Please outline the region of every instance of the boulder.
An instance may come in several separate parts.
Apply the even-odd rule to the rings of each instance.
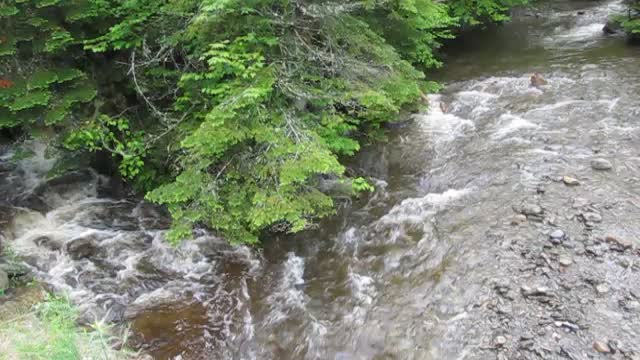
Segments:
[[[59,250],[62,246],[60,242],[50,238],[46,236],[41,236],[34,239],[34,243],[39,246],[50,250],[55,251]]]
[[[612,169],[613,168],[612,164],[608,160],[600,158],[595,158],[597,159],[592,159],[590,164],[591,164],[592,169],[602,171],[607,171]]]
[[[623,34],[624,34],[624,30],[622,26],[619,22],[611,20],[609,20],[603,28],[603,32],[608,35]]]
[[[530,80],[530,85],[538,88],[548,84],[548,83],[541,74],[537,73],[535,73],[531,75]]]
[[[81,237],[73,239],[64,245],[65,250],[72,259],[77,260],[90,257],[96,254],[97,250],[97,242],[94,236],[90,236],[86,237]]]

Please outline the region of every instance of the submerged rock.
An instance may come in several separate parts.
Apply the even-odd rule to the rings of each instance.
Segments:
[[[538,205],[534,203],[528,202],[526,202],[522,204],[518,210],[519,213],[528,216],[539,216],[543,214],[543,209]]]
[[[77,260],[95,255],[97,251],[97,244],[95,239],[92,235],[88,237],[83,237],[74,239],[65,244],[65,250],[69,255],[72,259]]]
[[[573,177],[569,176],[563,176],[562,180],[566,186],[575,186],[580,185],[580,184],[579,180]]]
[[[551,241],[553,244],[557,245],[561,243],[566,238],[566,234],[562,230],[558,229],[554,231],[549,235],[550,242]]]
[[[531,75],[530,80],[530,86],[538,88],[548,84],[547,80],[540,74],[539,73],[535,73]]]
[[[597,158],[592,160],[591,161],[591,165],[592,169],[600,171],[607,171],[612,169],[613,168],[612,164],[608,160],[601,158]]]
[[[60,250],[62,246],[62,244],[58,241],[52,239],[46,236],[41,236],[35,239],[34,238],[34,243],[39,246],[54,251]]]
[[[519,215],[516,215],[512,218],[510,223],[515,226],[518,225],[526,223],[527,219],[525,215],[521,214],[517,214]]]
[[[620,22],[612,20],[608,20],[603,28],[603,32],[608,35],[623,34],[624,34],[624,29],[620,23]]]
[[[582,217],[585,222],[596,223],[598,223],[602,221],[602,216],[599,214],[595,212],[586,212],[581,214]]]

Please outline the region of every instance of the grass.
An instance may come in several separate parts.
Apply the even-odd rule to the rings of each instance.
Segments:
[[[42,294],[43,290],[37,286],[32,286],[33,290],[23,289],[22,294],[17,295],[13,302],[0,303],[0,307],[5,307],[11,315],[11,319],[0,319],[0,360],[108,360],[133,359],[135,354],[125,350],[115,351],[110,344],[114,341],[112,327],[102,321],[97,321],[88,329],[79,328],[76,323],[77,315],[76,309],[67,298],[48,294],[43,296],[30,293],[34,291]],[[126,333],[124,338],[120,343],[126,343]]]

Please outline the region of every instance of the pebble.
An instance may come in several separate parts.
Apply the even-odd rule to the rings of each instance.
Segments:
[[[505,337],[501,335],[495,337],[494,342],[495,346],[500,347],[504,346],[505,345],[507,341],[506,337]]]
[[[511,221],[511,225],[519,225],[525,223],[527,220],[526,216],[522,214],[518,214],[513,217]]]
[[[607,344],[603,342],[599,341],[595,341],[593,344],[593,347],[597,352],[602,353],[609,353],[611,350]]]
[[[602,283],[596,286],[596,292],[600,294],[604,294],[609,292],[609,287],[606,283]]]
[[[552,295],[549,288],[540,286],[541,287],[532,288],[528,286],[525,285],[521,287],[521,289],[522,294],[526,297],[531,296],[550,296]]]
[[[580,183],[578,180],[578,179],[568,176],[563,176],[562,180],[566,186],[576,186],[580,184]]]
[[[568,266],[572,264],[573,263],[572,259],[569,256],[563,255],[559,257],[559,264],[563,266]]]
[[[521,207],[520,212],[521,214],[528,215],[540,215],[543,213],[543,209],[538,205],[534,203],[524,203]]]
[[[554,230],[549,236],[549,238],[552,243],[557,245],[561,243],[565,237],[565,234],[563,230],[557,229],[558,230]]]
[[[603,171],[611,170],[613,166],[612,165],[608,160],[601,158],[597,158],[592,160],[591,161],[591,165],[592,169],[596,170]]]
[[[580,208],[588,205],[590,201],[584,198],[575,198],[572,205],[573,208]]]
[[[584,221],[594,223],[598,223],[602,221],[602,218],[600,214],[593,212],[584,212],[586,213],[582,213],[582,218],[583,216]]]
[[[624,250],[632,248],[633,245],[632,242],[626,239],[621,239],[612,235],[606,235],[605,240],[609,243],[614,244],[619,246]]]
[[[631,312],[635,312],[639,310],[640,310],[640,302],[636,301],[628,301],[630,302],[626,302],[624,306],[624,309]]]

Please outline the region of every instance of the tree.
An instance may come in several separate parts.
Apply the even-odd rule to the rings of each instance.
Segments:
[[[348,176],[339,158],[357,153],[361,143],[382,137],[383,123],[395,121],[404,113],[418,110],[423,93],[436,90],[438,85],[425,79],[424,70],[442,65],[436,56],[442,40],[453,37],[451,30],[458,26],[505,20],[509,7],[524,2],[520,0],[451,1],[421,0],[112,0],[88,0],[65,3],[49,0],[47,16],[54,17],[59,29],[55,46],[64,56],[37,56],[45,63],[81,64],[77,79],[93,81],[100,92],[81,98],[85,103],[95,98],[93,112],[66,106],[56,122],[68,151],[108,151],[114,155],[122,175],[136,185],[152,201],[167,206],[175,221],[168,239],[175,241],[190,236],[193,226],[204,226],[216,230],[232,242],[255,243],[263,230],[300,231],[313,225],[314,220],[334,212],[334,198],[321,190],[320,182],[328,179],[345,184],[351,194],[373,189],[359,174]],[[28,108],[52,109],[60,76],[39,82],[50,95],[37,95]],[[2,10],[9,25],[22,21],[41,6],[43,0],[25,0],[20,11]],[[108,77],[92,69],[98,64],[109,72]],[[25,125],[29,122],[17,120],[3,126]],[[8,111],[21,111],[21,107],[9,107]],[[8,55],[20,59],[19,51]],[[13,98],[25,101],[19,93]]]

